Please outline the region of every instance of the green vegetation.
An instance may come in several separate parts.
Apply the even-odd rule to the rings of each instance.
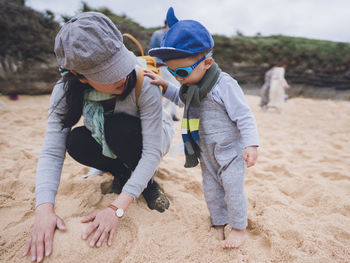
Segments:
[[[227,58],[231,58],[233,62],[241,63],[243,62],[251,66],[260,66],[265,63],[269,66],[277,64],[283,60],[288,60],[288,70],[292,70],[296,73],[301,73],[310,70],[317,74],[342,74],[350,70],[350,43],[340,43],[334,42],[282,36],[260,37],[251,37],[239,36],[230,38],[222,36],[214,36],[215,44],[215,51],[216,59],[223,64]]]
[[[240,83],[247,84],[251,83],[262,84],[264,74],[267,69],[283,60],[288,60],[287,78],[290,82],[318,86],[324,86],[340,88],[350,88],[350,43],[339,43],[335,42],[283,36],[277,36],[263,37],[259,34],[250,38],[241,34],[233,37],[218,35],[213,36],[215,42],[214,57],[222,69],[236,78]],[[5,7],[0,18],[0,24],[4,25],[0,33],[0,37],[3,42],[3,47],[0,51],[0,56],[11,55],[19,58],[40,60],[42,54],[53,54],[54,38],[60,28],[51,11],[47,11],[41,14],[20,4],[17,0],[0,0],[1,5]],[[125,15],[117,15],[107,8],[94,9],[83,2],[80,12],[95,11],[101,12],[109,17],[118,27],[122,33],[130,33],[139,40],[146,54],[148,49],[151,36],[157,28],[145,28]],[[125,45],[137,55],[141,55],[135,44],[128,39],[124,39]],[[63,21],[70,20],[69,16],[62,16]]]
[[[280,35],[267,37],[263,37],[259,35],[251,37],[241,35],[230,37],[215,35],[213,36],[215,43],[214,51],[216,60],[225,71],[232,72],[232,65],[238,63],[242,64],[246,67],[257,68],[261,69],[261,80],[263,75],[263,71],[273,65],[275,65],[284,60],[288,61],[288,71],[292,77],[306,73],[310,74],[340,76],[345,75],[350,77],[350,43],[339,43],[335,42],[283,36]],[[125,15],[120,16],[115,14],[107,8],[93,9],[84,2],[82,2],[81,12],[96,11],[101,12],[109,17],[118,27],[124,33],[129,33],[135,36],[141,43],[146,51],[148,47],[151,35],[157,28],[146,28],[135,22]],[[138,54],[138,51],[131,41],[125,40],[128,48]]]
[[[14,0],[10,1],[6,0],[0,0],[0,36],[1,42],[0,53],[0,57],[10,56],[25,60],[27,59],[31,59],[39,61],[42,60],[43,55],[49,54],[53,52],[53,47],[55,34],[59,28],[59,24],[54,19],[53,13],[49,11],[41,14],[23,5],[25,1]]]

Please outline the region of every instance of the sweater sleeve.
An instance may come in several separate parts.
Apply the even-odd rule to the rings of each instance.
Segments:
[[[162,157],[162,143],[161,136],[163,131],[162,120],[162,112],[161,95],[159,87],[154,85],[149,84],[149,79],[145,78],[138,104],[139,108],[142,131],[142,141],[143,145],[142,154],[137,166],[136,167],[131,176],[123,188],[123,191],[134,198],[139,196],[145,188],[157,169]]]
[[[175,86],[173,83],[169,82],[168,81],[168,86],[167,90],[163,93],[163,96],[168,99],[174,103],[178,106],[180,107],[184,107],[184,103],[182,101],[179,96],[179,91],[180,91],[179,87]]]
[[[69,130],[68,128],[62,130],[62,125],[60,121],[59,114],[64,113],[66,102],[64,96],[63,83],[58,82],[54,88],[50,100],[49,117],[48,119],[46,132],[42,148],[39,157],[36,174],[36,207],[44,203],[50,203],[54,204],[55,198],[60,181],[62,168],[65,157],[66,146],[66,140]]]
[[[254,117],[246,101],[242,90],[237,81],[231,78],[230,76],[225,74],[220,80],[215,90],[216,96],[220,101],[217,103],[221,103],[225,108],[231,120],[236,123],[241,135],[242,139],[243,147],[245,148],[249,146],[259,146],[258,138],[258,134],[256,122]]]

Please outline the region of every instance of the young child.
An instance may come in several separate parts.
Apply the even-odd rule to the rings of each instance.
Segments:
[[[154,79],[151,83],[164,86],[163,95],[180,106],[185,106],[182,124],[182,134],[185,146],[186,162],[184,167],[193,167],[197,165],[199,158],[203,179],[203,186],[205,198],[218,239],[222,241],[222,247],[227,248],[238,247],[243,244],[246,238],[247,214],[247,203],[244,191],[244,180],[245,168],[255,165],[257,157],[258,137],[256,123],[240,87],[237,82],[226,73],[222,72],[211,56],[214,42],[207,29],[198,22],[191,20],[178,21],[171,7],[167,14],[167,19],[170,29],[164,37],[160,48],[154,48],[149,51],[150,56],[156,56],[166,62],[168,69],[182,85],[180,89],[148,71],[144,74]],[[224,227],[227,223],[233,228],[225,238]]]

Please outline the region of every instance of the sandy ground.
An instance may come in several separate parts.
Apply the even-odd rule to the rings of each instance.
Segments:
[[[54,240],[54,252],[45,262],[194,262],[350,262],[350,103],[342,101],[315,100],[299,98],[287,101],[284,115],[262,112],[257,106],[259,98],[254,96],[246,96],[258,122],[261,146],[257,165],[247,170],[245,184],[249,207],[248,239],[242,248],[224,251],[213,236],[208,212],[204,201],[199,168],[185,169],[183,153],[176,156],[168,155],[161,164],[158,176],[158,181],[171,200],[170,210],[162,214],[149,210],[142,198],[133,203],[120,223],[112,247],[90,248],[80,237],[87,225],[80,224],[80,218],[91,212],[105,207],[116,197],[112,194],[102,195],[101,191],[111,183],[112,177],[108,174],[81,179],[88,169],[67,157],[62,174],[61,183],[56,201],[56,212],[64,219],[68,229],[66,233],[56,232]],[[19,101],[11,101],[1,96],[0,101],[5,107],[0,108],[0,245],[0,262],[30,262],[30,257],[23,258],[22,254],[34,220],[35,190],[35,173],[37,160],[45,131],[49,96],[20,96]],[[173,144],[180,142],[180,124],[176,122],[177,134]]]

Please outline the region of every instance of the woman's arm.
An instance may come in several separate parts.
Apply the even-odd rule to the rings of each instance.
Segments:
[[[146,187],[147,184],[154,174],[160,162],[162,155],[162,133],[163,129],[162,122],[162,109],[161,96],[159,87],[150,84],[150,79],[145,77],[144,82],[138,102],[138,106],[140,114],[142,134],[142,142],[143,148],[141,157],[137,165],[130,178],[123,189],[127,194],[134,197],[138,197]]]
[[[155,173],[161,159],[162,133],[162,110],[160,90],[157,86],[150,85],[149,79],[145,79],[138,102],[142,129],[142,144],[143,142],[142,156],[130,178],[123,188],[122,192],[115,200],[112,204],[118,208],[121,208],[125,211],[135,198],[139,196],[146,187],[149,181]],[[117,217],[114,210],[109,207],[93,213],[83,218],[82,223],[93,221],[81,237],[85,240],[94,232],[93,236],[89,244],[92,247],[100,247],[107,238],[107,245],[111,246],[113,237],[118,225],[118,221],[123,219]]]
[[[45,138],[41,151],[37,167],[36,186],[36,204],[34,225],[23,256],[32,255],[32,261],[40,262],[44,257],[50,255],[52,251],[52,244],[54,232],[56,227],[62,231],[66,230],[63,220],[54,213],[54,201],[59,183],[60,179],[62,166],[65,156],[65,142],[69,129],[62,130],[62,125],[60,122],[59,114],[64,113],[65,105],[65,101],[62,97],[64,93],[62,84],[56,84],[50,99],[50,105],[49,116]]]
[[[36,207],[44,203],[54,203],[55,198],[60,180],[63,163],[65,158],[66,146],[66,139],[70,129],[62,129],[62,125],[60,115],[64,113],[66,104],[64,96],[63,82],[56,85],[52,93],[50,100],[49,118],[48,119],[46,132],[42,148],[38,159],[36,178]]]

